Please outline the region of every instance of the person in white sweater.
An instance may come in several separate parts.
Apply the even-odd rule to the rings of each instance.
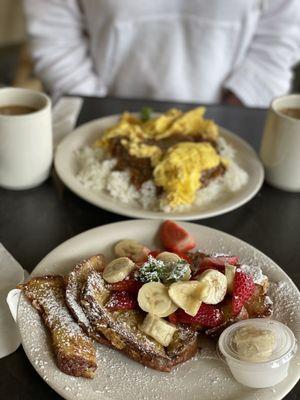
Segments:
[[[223,101],[234,103],[242,103],[248,106],[268,106],[273,97],[286,93],[290,90],[292,77],[292,66],[300,60],[300,0],[107,0],[24,0],[24,7],[27,20],[28,31],[36,73],[41,79],[46,89],[56,98],[63,94],[72,94],[102,96],[111,95],[122,97],[144,98],[212,103]]]

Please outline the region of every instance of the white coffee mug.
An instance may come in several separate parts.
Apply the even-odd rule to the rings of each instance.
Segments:
[[[26,89],[16,88],[2,88],[0,91],[0,107],[11,106],[17,105],[30,107],[36,110],[27,114],[13,115],[6,115],[0,114],[0,186],[11,189],[28,189],[36,186],[43,182],[49,175],[52,162],[53,151],[52,144],[51,103],[49,97],[42,93]]]
[[[300,95],[296,94],[284,96],[275,99],[271,104],[267,117],[262,140],[260,152],[260,156],[265,167],[265,176],[267,182],[276,187],[284,190],[297,192],[300,191],[300,119],[288,116],[281,111],[288,108],[296,109],[300,109]]]

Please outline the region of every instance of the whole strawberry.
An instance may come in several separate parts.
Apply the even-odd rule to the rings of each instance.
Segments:
[[[255,285],[251,276],[244,273],[238,269],[237,269],[235,273],[233,284],[232,301],[232,309],[233,315],[237,315],[241,310],[243,306],[252,296],[255,290]]]

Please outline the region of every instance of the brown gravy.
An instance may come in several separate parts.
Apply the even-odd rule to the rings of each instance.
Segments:
[[[284,108],[279,110],[280,112],[281,113],[285,115],[296,119],[300,119],[300,108]]]
[[[5,115],[9,116],[18,115],[23,115],[31,113],[36,111],[38,110],[32,107],[20,105],[6,105],[8,106],[4,106],[0,107],[0,115]]]

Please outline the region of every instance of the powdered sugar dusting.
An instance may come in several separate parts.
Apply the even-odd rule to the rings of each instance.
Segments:
[[[273,282],[270,283],[269,291],[269,295],[273,302],[274,307],[273,314],[273,318],[293,328],[295,327],[295,322],[299,317],[300,301],[299,296],[292,296],[290,285],[286,281],[282,281],[277,283]],[[300,332],[300,325],[298,321],[298,328]]]
[[[254,266],[252,266],[244,264],[240,266],[241,271],[248,275],[252,276],[254,283],[261,285],[266,281],[267,277],[262,273],[262,269],[258,266],[252,265]]]
[[[95,350],[91,339],[84,334],[77,323],[73,319],[65,303],[64,294],[64,285],[62,277],[57,276],[55,277],[37,278],[37,283],[30,281],[24,286],[24,292],[32,302],[35,307],[41,311],[46,325],[51,329],[53,342],[53,350],[58,357],[58,354],[61,360],[63,356],[68,356],[74,360],[80,359],[82,365],[86,364],[86,372],[88,369],[91,361],[95,364]]]
[[[73,309],[79,322],[85,326],[85,327],[90,328],[90,325],[88,320],[82,309],[77,302],[74,297],[69,296],[68,300],[69,304],[69,307]]]

